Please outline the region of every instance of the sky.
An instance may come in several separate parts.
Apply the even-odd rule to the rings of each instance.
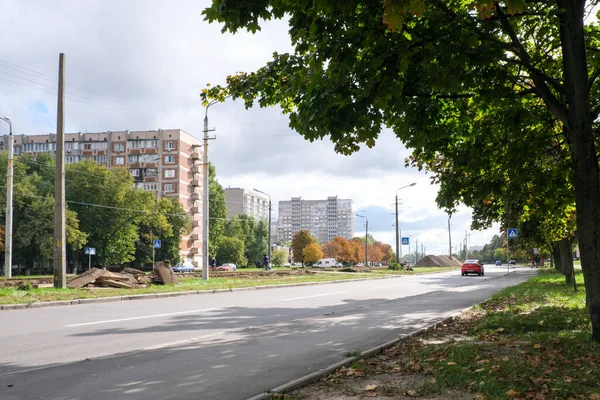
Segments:
[[[173,0],[168,2],[156,0],[2,0],[0,19],[0,115],[11,117],[15,134],[45,134],[56,131],[56,91],[59,53],[65,53],[66,104],[65,109],[65,132],[91,132],[180,128],[197,137],[201,138],[205,111],[198,94],[208,84],[224,84],[226,76],[241,71],[252,72],[271,60],[273,52],[292,52],[286,21],[272,21],[263,24],[260,33],[221,34],[221,26],[203,21],[202,10],[210,5],[209,0]],[[372,149],[365,147],[351,156],[336,154],[329,139],[310,143],[289,128],[287,118],[278,108],[253,108],[247,111],[241,102],[229,100],[208,109],[209,128],[217,139],[210,141],[209,157],[223,187],[256,188],[271,195],[276,216],[277,202],[299,196],[306,200],[325,199],[330,196],[353,200],[353,209],[369,218],[369,233],[379,240],[395,247],[395,195],[399,195],[399,226],[403,236],[410,236],[411,251],[419,240],[429,254],[448,254],[448,215],[436,206],[437,185],[431,184],[431,175],[405,167],[405,159],[410,153],[390,131],[384,131]],[[498,233],[498,225],[484,231],[469,231],[471,216],[469,208],[461,206],[451,219],[452,247],[461,244],[468,230],[469,246],[482,246]],[[364,235],[364,218],[355,220],[355,235]],[[8,124],[1,123],[0,134],[8,134]],[[396,190],[414,182],[415,186]]]

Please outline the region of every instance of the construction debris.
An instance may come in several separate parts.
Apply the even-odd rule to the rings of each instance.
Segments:
[[[167,285],[178,284],[178,281],[168,261],[160,261],[155,263],[154,268],[151,274],[150,273],[150,278],[153,283],[163,283]]]
[[[90,288],[95,287],[132,288],[140,288],[147,287],[150,278],[142,271],[131,268],[125,268],[122,273],[109,272],[111,271],[95,268],[90,269],[69,282],[67,286],[71,288],[79,288],[86,287]]]

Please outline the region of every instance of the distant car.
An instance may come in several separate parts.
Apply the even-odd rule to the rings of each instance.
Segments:
[[[481,276],[484,275],[484,267],[480,261],[476,259],[467,259],[463,264],[461,268],[461,276],[465,276],[471,273],[475,273]]]
[[[514,260],[510,260],[509,264],[510,263],[512,265],[516,265],[516,261]]]
[[[503,263],[499,260],[498,259],[495,263],[496,266],[501,266],[502,264]]]
[[[236,271],[237,267],[236,264],[232,263],[224,263],[216,268],[217,271]]]
[[[361,262],[358,263],[354,266],[361,267],[364,265],[362,262]]]
[[[181,263],[183,264],[179,264],[172,267],[172,270],[175,272],[191,272],[196,268],[190,263]]]

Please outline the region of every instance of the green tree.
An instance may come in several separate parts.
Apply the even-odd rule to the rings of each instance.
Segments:
[[[293,237],[291,247],[293,254],[293,258],[295,262],[305,263],[304,249],[309,245],[313,243],[317,243],[317,240],[312,236],[308,230],[299,230]]]
[[[254,227],[254,232],[247,239],[245,252],[249,263],[256,265],[260,264],[264,255],[268,253],[268,224],[263,220],[259,220]]]
[[[285,264],[287,260],[287,252],[283,250],[279,249],[278,249],[274,251],[273,251],[271,259],[272,264],[276,267],[283,267]]]
[[[224,234],[225,221],[227,217],[227,209],[225,199],[224,189],[219,183],[216,176],[216,170],[214,166],[210,164],[209,173],[209,214],[210,218],[209,225],[209,255],[211,258],[216,256],[219,243]]]
[[[275,54],[273,61],[255,73],[241,73],[228,79],[228,94],[244,98],[248,107],[256,100],[262,106],[278,104],[290,115],[290,126],[311,141],[328,135],[339,151],[347,154],[357,150],[362,142],[372,147],[383,125],[391,127],[398,137],[417,152],[434,137],[445,137],[447,142],[485,137],[480,131],[465,131],[461,120],[472,117],[461,112],[466,109],[478,110],[481,117],[527,103],[545,108],[561,128],[559,136],[569,148],[577,210],[578,236],[594,341],[600,342],[600,247],[594,242],[600,235],[600,185],[595,126],[599,111],[598,25],[591,19],[586,20],[586,2],[561,0],[495,2],[488,0],[461,2],[442,0],[436,2],[392,0],[355,2],[291,0],[242,3],[213,0],[212,6],[204,11],[206,20],[224,23],[223,31],[235,32],[240,29],[259,30],[261,20],[286,17],[290,25],[289,32],[295,47],[293,54]],[[218,99],[225,98],[217,86],[204,93]],[[529,130],[519,132],[525,141],[530,139]],[[506,132],[518,133],[512,124]]]
[[[246,265],[247,261],[244,256],[244,244],[240,239],[236,238],[226,237],[222,237],[218,249],[216,258],[217,258],[219,264],[228,263],[234,263],[239,266]]]

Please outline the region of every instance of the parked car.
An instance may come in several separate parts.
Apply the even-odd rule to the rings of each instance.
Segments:
[[[467,259],[463,264],[461,268],[461,276],[465,276],[471,273],[475,273],[481,276],[484,275],[484,267],[480,261],[481,260],[473,259]]]
[[[516,261],[514,260],[510,260],[510,264],[512,265],[516,265]]]
[[[193,264],[189,263],[181,263],[172,267],[172,270],[175,272],[192,272],[195,268]]]
[[[232,263],[224,263],[216,268],[217,271],[236,271],[237,267],[236,264]]]
[[[313,264],[313,267],[322,268],[327,268],[335,267],[339,266],[335,258],[323,258]]]
[[[498,259],[495,263],[496,266],[501,266],[502,264],[503,263],[499,260]]]

